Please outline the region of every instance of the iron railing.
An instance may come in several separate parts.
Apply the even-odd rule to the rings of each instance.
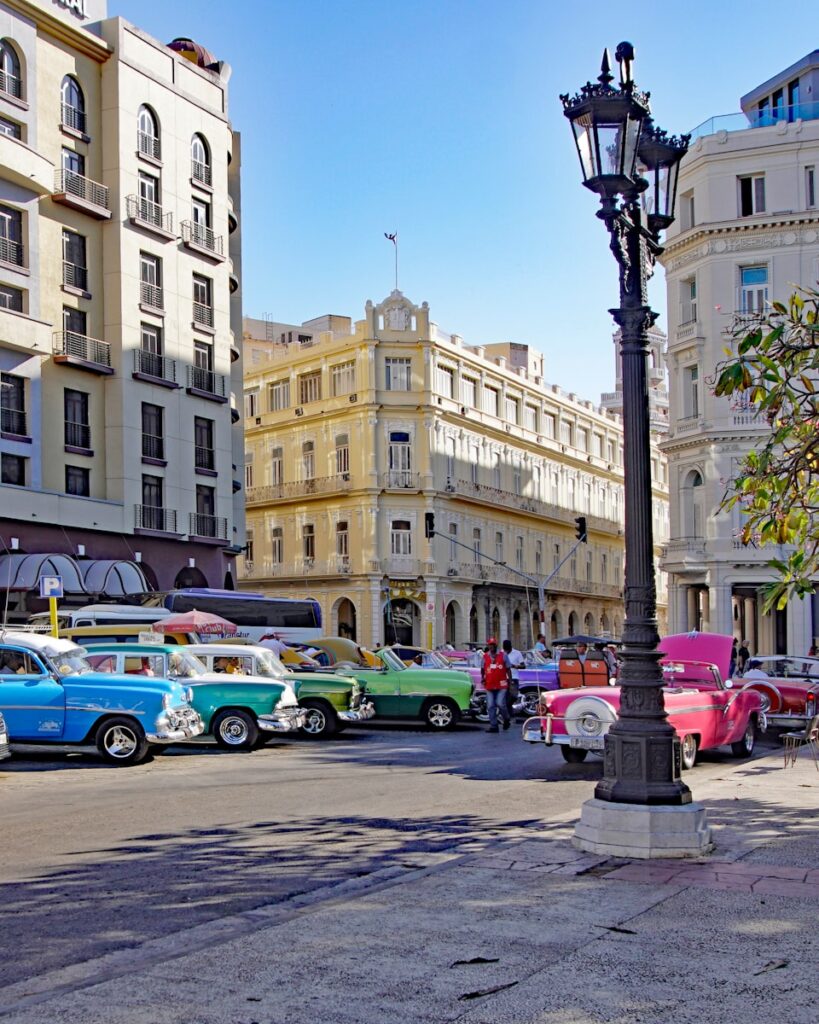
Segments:
[[[176,360],[153,352],[141,350],[134,350],[134,372],[150,376],[171,382],[176,382]]]
[[[109,189],[105,186],[72,170],[58,168],[55,172],[55,192],[73,196],[87,203],[109,211]]]
[[[193,301],[193,322],[211,328],[214,326],[214,311],[212,306]]]
[[[196,469],[203,469],[211,471],[215,470],[215,453],[213,448],[200,446],[195,446],[195,462],[194,464]]]
[[[134,506],[135,512],[135,528],[149,529],[163,532],[176,533],[177,529],[176,510],[150,505],[138,504]]]
[[[189,220],[181,221],[182,238],[184,243],[198,246],[220,256],[223,255],[223,240],[221,235],[216,235],[213,230],[205,225]]]
[[[71,331],[54,333],[53,351],[55,355],[70,356],[111,368],[111,345],[105,342]]]
[[[211,167],[207,164],[196,160],[192,160],[191,167],[191,175],[194,180],[202,183],[208,186],[212,185],[212,176]]]
[[[0,429],[2,432],[14,434],[22,436],[26,436],[26,414],[24,410],[6,408],[0,409]]]
[[[164,460],[164,438],[160,436],[142,433],[142,455],[145,457],[160,460]]]
[[[0,71],[0,91],[16,98],[22,98],[22,83],[21,79],[6,72]]]
[[[140,301],[144,304],[160,310],[164,309],[164,297],[162,287],[152,283],[140,281]]]
[[[87,268],[65,261],[63,263],[63,285],[76,288],[87,292],[88,273]]]
[[[15,241],[4,236],[0,236],[0,261],[18,266],[23,266],[23,246],[21,242]]]
[[[210,370],[194,366],[187,366],[187,386],[194,389],[221,397],[226,397],[225,380],[223,375],[217,374]]]
[[[200,513],[190,513],[190,519],[189,534],[196,536],[223,539],[227,540],[227,519],[224,517],[218,517],[213,515]]]
[[[381,473],[380,486],[389,489],[419,489],[420,483],[420,474],[409,470],[390,470],[385,473]]]
[[[171,211],[165,212],[161,205],[137,195],[128,195],[126,199],[128,217],[133,220],[137,220],[158,228],[169,233],[173,231],[173,216]]]
[[[62,125],[80,133],[85,134],[87,121],[85,112],[69,104],[61,103],[61,121]]]
[[[150,157],[157,160],[161,159],[161,146],[159,138],[142,131],[138,131],[138,152],[143,155]]]
[[[307,480],[252,487],[246,489],[246,503],[249,505],[290,498],[298,498],[313,494],[320,495],[349,491],[352,486],[350,474],[338,474],[328,477],[314,478]]]
[[[91,439],[90,424],[67,420],[64,423],[64,444],[68,446],[90,450],[91,446]]]

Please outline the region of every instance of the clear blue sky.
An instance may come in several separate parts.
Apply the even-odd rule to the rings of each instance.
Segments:
[[[617,271],[592,194],[582,187],[576,152],[557,96],[597,76],[602,49],[627,38],[636,46],[635,80],[651,93],[656,123],[672,132],[687,131],[710,116],[739,110],[739,96],[819,46],[815,3],[795,0],[781,10],[760,0],[689,0],[687,4],[555,3],[550,0],[204,0],[109,0],[109,14],[119,14],[163,41],[188,34],[232,65],[231,118],[243,135],[243,293],[245,314],[296,323],[329,312],[361,318],[366,299],[380,300],[393,288],[393,251],[383,232],[400,232],[400,287],[414,302],[429,301],[433,320],[473,345],[507,340],[528,343],[545,353],[547,380],[592,399],[613,388],[614,362],[609,308],[617,303]],[[665,327],[665,294],[661,273],[652,286],[652,302]]]

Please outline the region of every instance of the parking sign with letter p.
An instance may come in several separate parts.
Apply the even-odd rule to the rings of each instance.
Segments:
[[[63,581],[61,576],[44,576],[39,577],[40,589],[40,598],[61,598],[64,596],[63,591]]]

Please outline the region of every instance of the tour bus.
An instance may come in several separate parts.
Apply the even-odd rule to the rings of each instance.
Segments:
[[[60,630],[99,625],[138,625],[145,624],[145,629],[150,629],[151,624],[171,613],[165,607],[115,604],[91,604],[74,609],[59,608],[57,612],[58,626]],[[29,625],[38,630],[50,630],[50,612],[35,613],[29,617]]]
[[[187,588],[169,592],[164,600],[165,608],[174,614],[195,610],[216,614],[238,626],[237,635],[256,642],[273,632],[286,643],[306,642],[323,636],[321,609],[317,599],[279,598],[257,593],[206,588]]]

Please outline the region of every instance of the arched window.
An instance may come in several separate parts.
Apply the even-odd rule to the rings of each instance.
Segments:
[[[147,105],[142,105],[139,110],[138,119],[138,147],[139,153],[159,160],[161,156],[160,136],[158,121],[153,111]]]
[[[84,94],[77,80],[72,76],[68,75],[63,78],[61,89],[61,120],[63,125],[73,130],[84,134],[86,130],[86,118]]]
[[[683,486],[683,513],[684,517],[683,530],[683,536],[690,538],[702,538],[704,534],[704,502],[703,479],[699,471],[693,469],[685,478]]]
[[[0,91],[17,98],[22,98],[22,84],[20,60],[14,47],[8,40],[4,39],[0,42]]]
[[[192,169],[191,174],[193,179],[209,186],[212,184],[210,152],[206,141],[203,136],[197,133],[192,137],[191,150]]]

